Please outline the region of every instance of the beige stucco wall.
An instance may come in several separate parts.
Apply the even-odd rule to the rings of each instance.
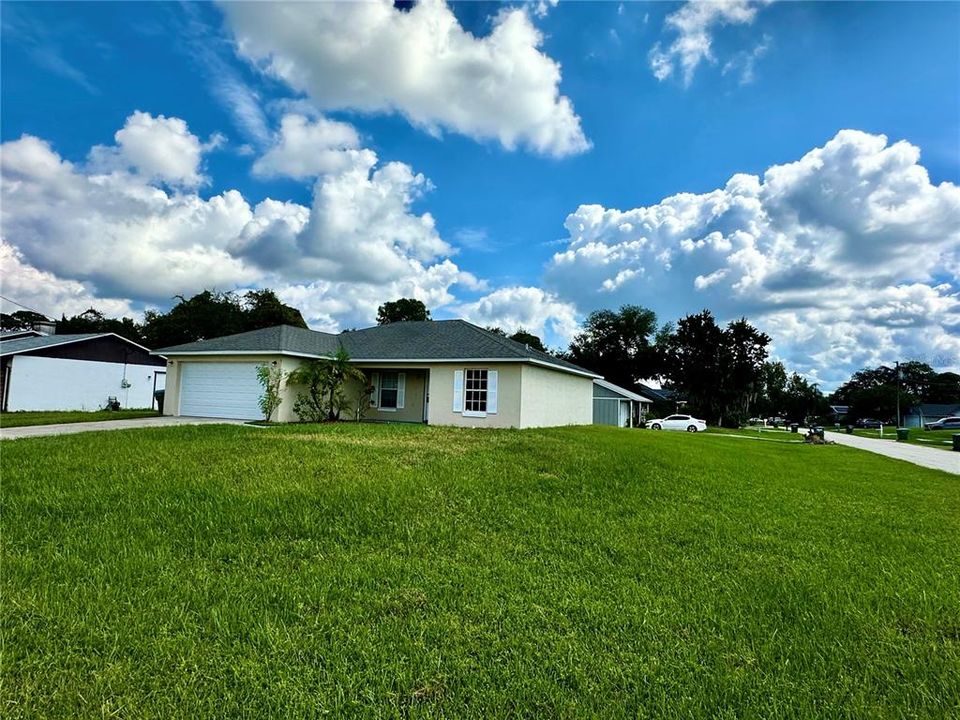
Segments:
[[[546,427],[562,425],[584,425],[592,423],[593,394],[593,378],[557,371],[531,364],[522,364],[522,381],[523,391],[521,409],[520,427]]]
[[[525,363],[477,363],[399,364],[380,363],[359,365],[365,372],[389,370],[406,372],[405,408],[394,412],[367,407],[363,419],[388,421],[421,422],[423,415],[424,389],[428,390],[428,424],[470,427],[516,428],[587,424],[592,423],[592,379]],[[498,371],[498,412],[482,418],[468,417],[453,411],[453,386],[454,370],[481,368]],[[224,355],[205,357],[172,357],[168,358],[164,411],[165,415],[179,415],[180,366],[182,362],[222,362],[267,363],[277,361],[286,375],[304,362],[299,358],[275,355]],[[281,393],[283,401],[274,419],[280,422],[295,422],[299,420],[293,409],[300,388],[284,383]],[[353,409],[360,390],[359,383],[347,388]],[[343,419],[353,419],[352,411],[344,410]]]
[[[429,410],[429,423],[436,425],[449,425],[467,427],[521,427],[520,409],[521,393],[521,363],[449,363],[431,366],[430,377]],[[493,370],[498,371],[498,412],[482,418],[470,417],[453,411],[453,387],[455,370],[464,370],[469,368]]]
[[[360,368],[369,376],[373,372],[395,371],[405,373],[405,392],[404,407],[393,410],[385,410],[369,406],[368,400],[361,419],[389,422],[406,422],[423,423],[423,405],[425,397],[427,368],[393,367],[372,367],[364,366]],[[346,389],[346,393],[349,399],[351,411],[348,418],[346,412],[341,416],[345,419],[353,419],[358,399],[362,389],[360,383],[350,383]]]

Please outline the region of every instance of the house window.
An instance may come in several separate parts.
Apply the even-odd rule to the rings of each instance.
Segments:
[[[385,410],[393,410],[397,409],[398,405],[399,372],[383,372],[380,376],[379,401],[379,408]]]
[[[464,411],[467,413],[487,413],[488,382],[488,371],[485,369],[467,369],[465,373],[464,402]]]

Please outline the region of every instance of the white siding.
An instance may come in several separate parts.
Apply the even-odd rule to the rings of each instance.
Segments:
[[[123,408],[148,408],[152,407],[155,371],[164,372],[163,366],[129,365],[117,363],[22,355],[11,357],[12,362],[8,400],[8,410],[95,410],[105,407],[108,397],[116,397]],[[130,388],[121,387],[125,376]]]

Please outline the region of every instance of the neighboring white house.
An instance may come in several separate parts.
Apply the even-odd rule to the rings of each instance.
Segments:
[[[166,360],[151,353],[149,349],[113,333],[45,335],[35,333],[11,339],[0,337],[0,396],[3,411],[38,410],[96,410],[106,406],[110,398],[115,398],[123,408],[153,408],[154,390],[164,388]]]
[[[262,392],[255,372],[259,365],[268,364],[288,372],[310,358],[329,358],[341,347],[348,352],[354,365],[363,370],[373,393],[363,409],[363,419],[480,427],[541,427],[592,423],[593,381],[597,374],[461,320],[394,323],[336,335],[288,326],[279,326],[157,350],[167,358],[168,377],[164,414],[249,419],[261,418],[258,400]],[[282,403],[274,419],[285,422],[298,420],[293,408],[300,388],[285,386],[282,391]],[[352,398],[360,398],[361,386],[347,388]]]

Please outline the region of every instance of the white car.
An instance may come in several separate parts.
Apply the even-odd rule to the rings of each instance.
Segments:
[[[697,432],[706,430],[706,422],[688,415],[677,414],[661,419],[647,420],[647,425],[650,429],[657,430],[674,430],[692,432]]]

